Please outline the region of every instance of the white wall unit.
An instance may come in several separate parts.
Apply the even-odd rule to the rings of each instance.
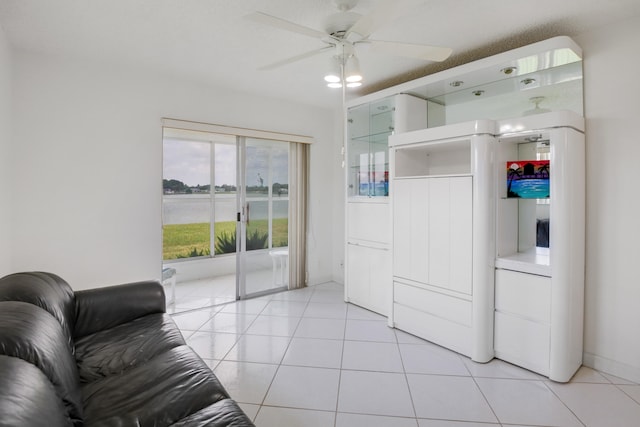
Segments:
[[[496,268],[495,311],[495,349],[497,357],[533,370],[560,382],[567,382],[582,364],[582,349],[584,289],[585,177],[584,126],[582,118],[571,112],[556,112],[499,123],[500,130],[507,133],[499,138],[496,158],[499,171],[497,175],[497,225],[498,231]],[[537,209],[537,199],[515,199],[506,197],[506,161],[535,160],[535,148],[550,152],[550,191],[548,215],[549,227],[548,248],[540,248],[536,242],[536,216],[542,211]]]
[[[427,123],[427,101],[408,95],[399,94],[370,104],[352,106],[349,110],[347,124],[346,180],[347,184],[346,213],[345,284],[345,300],[387,316],[390,308],[392,275],[391,268],[389,189],[388,184],[389,162],[388,137],[393,133],[400,133],[425,127]]]
[[[504,358],[543,373],[556,381],[567,381],[582,360],[582,313],[584,266],[584,143],[572,144],[575,139],[583,138],[582,50],[566,36],[548,40],[438,73],[360,98],[359,103],[376,101],[400,92],[426,98],[430,114],[428,129],[391,136],[390,177],[391,218],[393,226],[393,301],[390,324],[469,355],[476,361],[487,361],[493,356],[495,331],[495,352]],[[549,139],[552,175],[550,205],[530,200],[514,200],[505,197],[506,161],[523,158],[531,147],[516,139],[536,137],[541,132]],[[451,222],[456,221],[455,230],[464,230],[462,219],[451,215],[451,185],[466,177],[471,179],[471,226],[468,233],[451,234]],[[537,219],[542,215],[551,221],[550,248],[537,248]],[[555,113],[520,116],[531,113],[531,98],[548,95],[542,107],[553,109]],[[465,258],[466,251],[455,251],[456,259],[449,248],[461,241],[462,234],[472,236],[470,258]],[[533,316],[513,296],[536,301],[538,312],[550,312],[548,317]],[[466,324],[455,306],[454,298],[469,302],[472,323]],[[470,276],[464,268],[454,269],[461,276],[452,280],[451,264],[458,266],[471,263],[471,287],[463,278]],[[529,77],[537,78],[541,86],[524,90],[520,84]],[[429,302],[451,299],[443,313]],[[508,286],[516,282],[524,284],[512,295]],[[489,141],[501,136],[501,144],[481,142],[480,134]],[[497,294],[493,293],[496,267],[499,271]],[[493,121],[464,122],[478,117],[490,117]],[[407,286],[424,298],[408,297]],[[462,204],[454,213],[469,211]],[[501,72],[512,66],[513,73]]]
[[[476,361],[485,362],[493,358],[493,259],[492,255],[493,241],[494,180],[491,162],[495,129],[493,121],[475,121],[468,123],[416,131],[390,137],[392,221],[393,225],[393,306],[390,321],[394,326],[469,356]]]

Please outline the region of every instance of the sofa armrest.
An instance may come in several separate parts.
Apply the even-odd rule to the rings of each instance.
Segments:
[[[82,337],[103,330],[111,328],[149,314],[164,313],[166,310],[164,289],[158,281],[143,281],[106,287],[75,291],[76,309],[76,321],[74,333],[74,337]]]

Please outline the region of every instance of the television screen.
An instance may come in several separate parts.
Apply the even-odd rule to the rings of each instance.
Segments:
[[[540,199],[549,198],[550,194],[550,182],[549,178],[550,174],[550,160],[518,160],[516,161],[509,161],[506,163],[507,177],[507,198],[529,198]]]

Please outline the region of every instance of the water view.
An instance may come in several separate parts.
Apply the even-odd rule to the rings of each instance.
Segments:
[[[180,194],[176,195],[163,195],[163,224],[186,224],[210,222],[210,199],[209,194]],[[235,221],[237,212],[236,201],[236,194],[215,194],[215,222],[230,221]],[[250,210],[250,218],[255,220],[268,219],[268,202],[266,198],[249,200]],[[281,197],[275,196],[272,203],[273,219],[288,218],[288,197]]]

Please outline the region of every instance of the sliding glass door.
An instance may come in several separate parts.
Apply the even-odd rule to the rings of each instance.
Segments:
[[[297,223],[289,220],[290,202],[290,184],[291,156],[296,144],[283,141],[178,129],[164,128],[163,207],[163,264],[178,269],[178,277],[189,277],[200,283],[222,284],[227,291],[223,296],[220,292],[199,292],[188,295],[192,300],[206,296],[214,304],[289,288],[290,266],[290,229]]]
[[[289,254],[288,250],[289,220],[289,142],[240,137],[238,148],[238,165],[240,188],[238,200],[239,238],[240,243],[237,268],[238,298],[244,298],[270,292],[281,288],[287,289],[289,277]]]

